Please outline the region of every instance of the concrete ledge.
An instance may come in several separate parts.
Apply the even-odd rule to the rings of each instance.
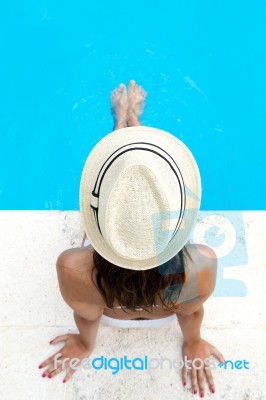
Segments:
[[[43,379],[38,368],[39,363],[61,347],[53,348],[47,343],[55,336],[69,332],[76,332],[72,311],[64,302],[60,294],[58,286],[55,265],[58,255],[67,248],[81,246],[83,234],[79,212],[43,211],[0,211],[0,266],[1,270],[0,291],[1,310],[0,315],[0,360],[1,364],[0,375],[1,381],[0,398],[6,400],[21,399],[100,399],[104,398],[117,399],[184,399],[195,398],[188,389],[181,386],[181,371],[167,367],[146,371],[121,371],[113,376],[111,371],[79,370],[66,385],[62,385],[63,373],[51,380]],[[197,227],[190,239],[191,242],[211,244],[221,241],[221,245],[213,249],[224,252],[222,234],[229,239],[227,246],[231,253],[226,266],[223,259],[219,259],[218,269],[225,280],[232,279],[242,282],[241,290],[247,289],[246,295],[233,297],[226,295],[227,285],[221,284],[219,290],[225,290],[225,296],[221,297],[214,293],[205,304],[205,315],[202,327],[202,336],[216,346],[224,355],[226,359],[247,359],[250,363],[250,370],[226,370],[218,369],[213,372],[217,389],[216,395],[204,395],[219,399],[265,399],[263,380],[266,372],[265,342],[266,326],[265,297],[266,257],[265,243],[266,211],[228,212],[215,212],[200,212]],[[119,329],[100,326],[96,346],[91,357],[103,355],[107,357],[118,357],[125,355],[133,358],[139,356],[174,358],[181,357],[182,336],[178,324],[172,323],[167,327],[152,329]],[[232,213],[236,214],[240,222],[235,237],[232,228]],[[222,231],[218,234],[209,225],[220,226]],[[237,251],[230,249],[237,242]]]

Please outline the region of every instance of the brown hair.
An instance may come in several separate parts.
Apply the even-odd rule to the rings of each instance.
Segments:
[[[134,312],[136,308],[142,308],[146,311],[151,312],[145,308],[150,307],[155,303],[155,296],[158,294],[162,302],[165,311],[176,311],[180,308],[176,303],[181,291],[182,287],[185,282],[185,254],[191,259],[187,250],[184,246],[172,259],[157,267],[151,269],[139,271],[123,268],[113,264],[105,259],[94,249],[93,254],[94,265],[92,269],[92,280],[101,293],[109,309],[113,307],[115,299],[124,310],[126,308]],[[94,267],[97,271],[96,278],[97,286],[93,279],[93,273]],[[164,292],[164,300],[162,297],[160,292]],[[165,304],[165,299],[169,303]]]

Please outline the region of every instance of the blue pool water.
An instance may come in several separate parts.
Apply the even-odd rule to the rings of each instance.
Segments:
[[[7,2],[1,5],[0,24],[0,49],[1,53],[0,72],[0,210],[78,210],[79,181],[83,166],[88,154],[97,141],[112,130],[109,96],[113,88],[119,84],[134,79],[148,92],[147,103],[142,124],[166,130],[180,138],[192,151],[198,163],[202,178],[202,210],[240,210],[265,209],[265,111],[266,31],[265,24],[266,2],[218,1],[209,0],[201,1],[135,1],[131,3],[123,1],[110,2],[25,0]]]

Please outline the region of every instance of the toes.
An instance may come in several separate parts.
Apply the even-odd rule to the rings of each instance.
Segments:
[[[147,94],[141,86],[137,84],[135,80],[131,80],[129,83],[129,88],[131,92],[135,94],[140,93],[145,97],[147,96]]]
[[[144,98],[148,95],[147,94],[144,90],[145,89],[141,88],[141,92]]]
[[[136,82],[133,80],[132,79],[129,83],[129,89],[131,92],[135,89],[136,85]]]
[[[125,91],[125,87],[126,88],[124,84],[122,82],[112,93],[112,98],[114,98],[118,96]]]
[[[126,93],[126,86],[124,84],[120,84],[121,93],[124,93],[122,94]]]
[[[129,91],[134,94],[141,93],[144,98],[148,95],[140,85],[137,85],[135,80],[131,80],[129,83]],[[126,92],[126,88],[125,84],[121,83],[112,93],[112,99],[114,99],[120,95],[125,93]]]
[[[113,99],[117,97],[119,93],[119,89],[115,89],[112,93],[112,97]]]

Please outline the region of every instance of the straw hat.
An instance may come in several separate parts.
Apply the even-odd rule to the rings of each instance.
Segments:
[[[108,261],[118,266],[134,270],[144,270],[156,267],[166,262],[173,257],[184,247],[195,224],[201,198],[201,181],[198,166],[192,154],[185,144],[174,136],[162,130],[144,126],[137,126],[119,129],[102,138],[91,151],[84,165],[80,183],[80,206],[81,218],[84,230],[90,242],[95,250]]]

